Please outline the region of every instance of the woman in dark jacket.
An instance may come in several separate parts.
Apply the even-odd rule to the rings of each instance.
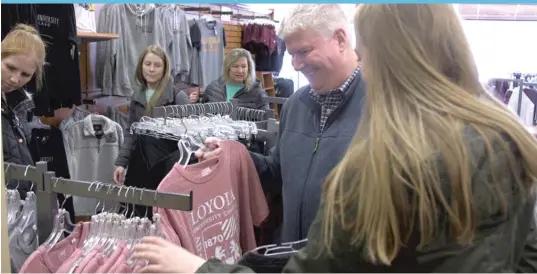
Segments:
[[[515,115],[483,88],[479,81],[476,65],[455,8],[449,4],[360,4],[354,20],[358,50],[362,63],[362,74],[367,90],[362,117],[347,152],[323,183],[322,201],[315,220],[310,227],[306,246],[293,255],[282,270],[286,273],[407,272],[456,272],[475,273],[533,271],[535,259],[525,254],[536,239],[531,233],[534,220],[537,142]],[[253,272],[250,268],[238,265],[227,265],[214,258],[201,258],[161,238],[151,237],[135,248],[135,257],[148,260],[150,264],[141,272],[162,273],[224,273]],[[302,42],[287,44],[290,51],[303,55],[295,46],[303,47],[313,40],[312,53],[303,53],[313,59],[319,49],[330,50],[338,45],[345,46],[346,32],[340,28],[330,30],[330,5],[299,5],[282,24],[285,39],[304,37]],[[264,252],[255,251],[250,254],[257,262],[253,267],[271,266],[281,261],[290,248],[274,250],[274,257],[264,257]],[[304,24],[326,36],[315,37],[313,32],[304,32]]]
[[[202,103],[213,102],[228,102],[232,99],[238,99],[238,106],[252,109],[267,110],[269,105],[264,102],[262,98],[267,96],[266,92],[261,86],[260,81],[256,79],[255,68],[255,64],[249,51],[241,48],[234,48],[225,57],[222,71],[224,75],[210,83],[205,89],[202,99]]]
[[[125,182],[125,185],[155,189],[163,176],[167,174],[166,168],[158,171],[154,168],[158,162],[178,148],[177,142],[173,141],[156,139],[149,136],[134,136],[130,134],[130,124],[140,121],[143,116],[151,116],[153,107],[189,104],[189,98],[186,92],[175,88],[171,74],[171,66],[169,58],[161,47],[157,45],[151,45],[141,55],[138,62],[136,72],[136,78],[142,87],[132,95],[129,111],[129,127],[124,129],[125,141],[116,162],[117,167],[114,173],[114,180],[117,185]],[[130,167],[126,177],[124,175],[126,167]],[[142,212],[138,214],[145,214],[145,206]]]
[[[45,61],[45,44],[41,39],[36,29],[28,25],[18,24],[2,41],[1,52],[2,50],[1,91],[2,99],[1,103],[3,156],[4,162],[25,165],[35,165],[28,146],[30,139],[31,132],[28,121],[31,116],[30,112],[34,105],[29,95],[23,88],[35,76],[38,91],[41,86],[43,68]],[[27,192],[31,190],[31,182],[12,180],[8,182],[8,188],[13,189],[17,188],[24,200]]]

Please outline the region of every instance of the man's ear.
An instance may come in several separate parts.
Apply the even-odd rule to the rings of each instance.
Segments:
[[[347,49],[348,45],[348,37],[346,33],[343,29],[339,29],[335,31],[334,36],[334,37],[338,43],[340,50],[343,51]]]

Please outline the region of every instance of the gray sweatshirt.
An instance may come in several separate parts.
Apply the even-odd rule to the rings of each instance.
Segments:
[[[130,97],[140,86],[135,79],[135,73],[136,67],[139,57],[148,46],[156,44],[166,49],[166,35],[165,30],[155,11],[154,5],[149,5],[123,4],[115,7],[113,11],[118,13],[112,17],[111,24],[118,23],[123,27],[112,28],[119,31],[120,41],[113,43],[112,53],[110,58],[114,57],[113,61],[105,63],[103,81],[111,86],[105,87],[107,94]],[[112,91],[109,94],[108,89]]]
[[[117,123],[102,115],[89,115],[81,120],[75,121],[74,117],[70,117],[60,124],[60,129],[63,133],[64,143],[71,179],[92,182],[99,182],[107,184],[114,184],[113,175],[115,168],[114,162],[118,155],[121,147],[124,141],[123,130]],[[98,204],[98,200],[93,198],[79,197],[74,196],[73,199],[75,214],[78,216],[89,216],[93,215]],[[113,208],[117,204],[110,202],[104,202],[105,209]],[[102,127],[102,137],[95,132],[98,127]],[[102,201],[99,208],[103,206]]]

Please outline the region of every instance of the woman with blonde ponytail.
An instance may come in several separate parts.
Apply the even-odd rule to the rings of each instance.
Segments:
[[[46,53],[45,44],[42,40],[38,32],[34,27],[23,24],[17,24],[5,37],[1,43],[1,54],[2,62],[1,71],[1,104],[3,155],[4,162],[26,165],[35,165],[28,146],[30,140],[31,130],[28,124],[29,114],[34,107],[34,104],[29,94],[24,88],[34,76],[36,81],[38,92],[41,87]],[[26,193],[31,190],[32,183],[28,181],[22,181],[12,180],[7,183],[7,187],[11,189],[18,189],[23,199],[26,197]]]
[[[513,113],[489,94],[480,83],[475,62],[454,6],[447,4],[363,4],[358,7],[354,21],[357,41],[357,52],[360,57],[367,92],[364,112],[354,138],[344,158],[325,180],[322,204],[310,229],[307,246],[294,255],[286,265],[284,272],[480,272],[536,272],[535,254],[525,253],[536,249],[533,222],[537,173],[537,141]],[[136,248],[136,257],[149,260],[148,272],[252,272],[247,268],[235,265],[225,265],[213,260],[205,261],[161,239],[149,238]]]

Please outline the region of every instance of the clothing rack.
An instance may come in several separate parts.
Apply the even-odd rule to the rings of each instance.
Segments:
[[[520,115],[522,102],[522,96],[524,92],[524,86],[537,86],[537,83],[533,82],[526,82],[525,79],[519,79],[499,78],[493,78],[492,81],[496,81],[513,82],[513,87],[519,87],[520,91],[518,95],[517,110],[517,115],[521,116]]]
[[[244,20],[249,20],[262,19],[266,19],[271,21],[275,23],[279,23],[279,21],[273,20],[273,16],[271,15],[249,15],[237,14],[233,14],[232,17],[233,19]]]
[[[47,162],[41,161],[34,166],[27,166],[9,163],[4,163],[4,166],[6,179],[25,180],[33,182],[36,188],[37,208],[37,222],[40,244],[49,236],[53,229],[54,217],[58,210],[57,193],[93,198],[104,200],[128,203],[140,205],[173,209],[185,211],[191,211],[193,206],[193,194],[192,190],[189,194],[178,194],[111,184],[106,184],[98,182],[86,182],[55,177],[55,173],[47,170]]]
[[[259,110],[250,109],[241,107],[238,106],[238,99],[232,99],[231,102],[215,102],[199,104],[173,105],[157,107],[152,108],[152,118],[163,118],[165,119],[172,116],[181,117],[187,117],[191,115],[217,114],[228,115],[234,120],[244,119],[246,117],[262,117],[261,121],[266,121],[275,117],[275,111],[271,109],[264,111],[263,115],[260,115]],[[264,101],[267,103],[281,102],[283,104],[286,98],[264,97]]]

